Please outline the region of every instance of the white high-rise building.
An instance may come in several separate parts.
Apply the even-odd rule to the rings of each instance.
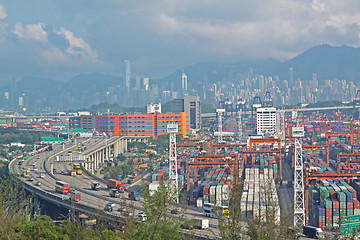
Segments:
[[[128,94],[130,92],[131,82],[131,75],[130,60],[125,60],[126,73],[125,74],[125,83],[127,90]]]
[[[143,84],[146,91],[150,90],[149,89],[149,78],[143,78]]]
[[[277,113],[276,108],[271,107],[273,108],[257,108],[257,134],[260,135],[270,134],[271,135],[275,134],[277,131]]]
[[[182,88],[183,92],[187,92],[187,75],[184,73],[182,73]]]

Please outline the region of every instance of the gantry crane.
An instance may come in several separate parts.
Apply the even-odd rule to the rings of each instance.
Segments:
[[[326,167],[329,167],[329,146],[327,145],[317,145],[307,146],[303,145],[302,148],[305,149],[311,149],[313,150],[318,149],[325,150],[326,152]],[[293,166],[294,168],[294,165]]]
[[[187,191],[191,190],[190,189],[190,169],[194,167],[194,174],[195,172],[194,178],[194,182],[197,182],[197,171],[198,167],[203,167],[212,166],[223,165],[232,166],[233,170],[233,184],[237,184],[238,182],[239,174],[238,172],[239,168],[239,164],[240,154],[233,155],[225,154],[212,155],[210,154],[201,154],[203,155],[199,155],[195,156],[195,158],[193,162],[186,162],[187,174]]]
[[[305,210],[304,187],[304,175],[303,177],[304,172],[302,154],[302,139],[304,136],[304,127],[293,127],[292,132],[292,136],[295,140],[295,152],[294,157],[295,155],[294,178],[294,226],[301,227],[305,225]]]
[[[349,159],[360,158],[360,153],[354,153],[350,154],[342,153],[338,153],[337,156],[337,173],[340,173],[341,171],[341,159],[346,159],[346,163],[348,166],[348,161],[352,161]]]
[[[169,134],[169,179],[171,187],[173,191],[171,195],[172,200],[173,200],[177,203],[179,202],[178,193],[178,182],[177,163],[176,142],[176,135],[178,132],[178,125],[175,123],[169,123],[167,126],[167,131]]]
[[[349,184],[351,179],[356,179],[360,178],[360,173],[320,173],[316,171],[306,171],[305,174],[305,206],[306,220],[308,220],[308,211],[309,195],[308,197],[309,186],[310,182],[314,180],[329,179],[341,179],[345,178]]]

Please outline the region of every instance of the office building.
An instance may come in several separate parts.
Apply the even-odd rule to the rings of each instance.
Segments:
[[[149,103],[147,106],[147,114],[161,114],[161,103]]]
[[[268,135],[266,134],[272,135],[276,133],[277,129],[277,115],[276,108],[257,108],[257,135]]]
[[[171,111],[172,113],[176,113],[185,112],[189,114],[190,122],[190,128],[195,129],[200,129],[201,127],[201,113],[200,100],[199,96],[189,96],[182,99],[175,99],[171,101]]]
[[[189,116],[186,112],[182,112],[179,114],[140,114],[118,115],[93,115],[81,116],[81,128],[89,130],[94,130],[112,136],[149,136],[155,139],[161,135],[167,135],[167,125],[172,122],[179,123],[179,133],[184,137],[186,136],[189,130]]]

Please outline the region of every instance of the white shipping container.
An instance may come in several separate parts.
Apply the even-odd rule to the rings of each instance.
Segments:
[[[216,186],[211,186],[210,188],[209,195],[211,195],[215,196],[216,194]]]
[[[202,198],[198,198],[197,201],[197,207],[202,207],[203,205],[203,199]]]
[[[229,186],[227,185],[223,185],[222,188],[222,200],[228,200],[229,198]]]

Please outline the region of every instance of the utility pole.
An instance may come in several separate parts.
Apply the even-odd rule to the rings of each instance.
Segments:
[[[297,126],[292,128],[292,137],[294,137],[295,143],[295,158],[294,181],[294,226],[300,227],[304,226],[306,222],[305,215],[305,210],[304,181],[302,151],[302,139],[304,136],[304,127]]]
[[[178,193],[178,182],[177,163],[176,142],[176,135],[178,132],[178,124],[176,123],[171,123],[167,125],[167,131],[169,134],[169,179],[170,183],[169,184],[171,192],[174,191],[172,194],[171,198],[177,203],[179,202]]]

